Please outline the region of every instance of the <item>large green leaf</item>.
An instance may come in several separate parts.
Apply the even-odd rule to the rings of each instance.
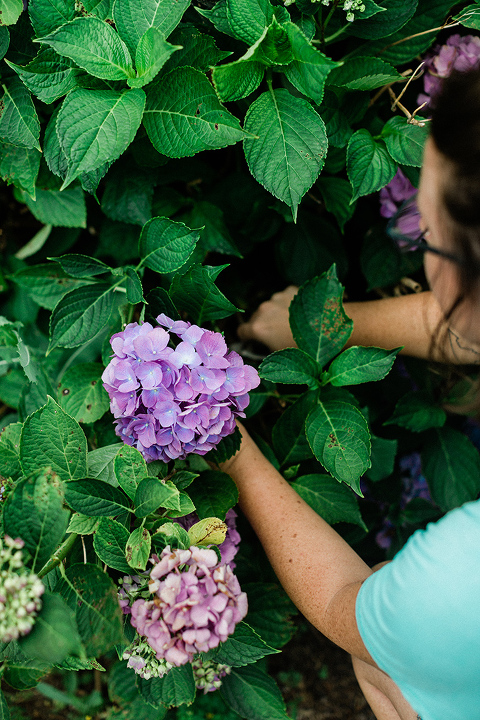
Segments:
[[[234,633],[209,654],[215,662],[225,664],[231,667],[239,667],[251,664],[270,654],[274,654],[280,652],[275,648],[270,647],[246,622],[241,622],[236,625]]]
[[[228,510],[232,508],[238,501],[238,491],[233,481],[226,473],[210,470],[202,473],[189,488],[189,494],[195,506],[198,515],[200,519],[214,517],[224,520]]]
[[[46,674],[50,671],[52,664],[39,660],[28,658],[22,653],[17,643],[10,643],[7,648],[5,654],[5,658],[7,666],[2,677],[9,685],[17,689],[21,690],[35,687],[42,676]]]
[[[155,28],[167,38],[180,21],[185,11],[190,4],[190,0],[123,0],[114,4],[114,19],[117,31],[134,55],[141,38],[151,28]]]
[[[130,504],[126,495],[122,490],[102,481],[95,479],[80,479],[73,482],[68,483],[65,490],[65,499],[68,505],[73,509],[78,512],[91,517],[111,517],[130,510]]]
[[[178,270],[185,264],[193,252],[200,234],[199,230],[193,230],[180,222],[176,222],[164,217],[156,217],[147,222],[142,229],[139,241],[139,252],[143,264],[156,272],[165,274]]]
[[[353,215],[355,208],[355,204],[350,202],[352,198],[352,187],[349,181],[339,177],[325,177],[321,176],[317,182],[317,186],[320,190],[326,209],[334,215],[343,234],[345,224]]]
[[[298,494],[322,517],[329,523],[345,522],[354,523],[367,530],[359,510],[357,498],[351,490],[330,476],[322,474],[310,474],[299,477],[292,485]]]
[[[306,384],[312,387],[318,386],[321,372],[321,368],[315,360],[305,352],[296,348],[289,348],[272,353],[261,364],[259,371],[260,376],[265,379],[274,382],[298,384]]]
[[[84,193],[81,187],[78,186],[61,191],[36,188],[35,200],[27,194],[23,194],[23,199],[32,213],[40,222],[57,227],[86,227],[86,217],[87,213]]]
[[[147,563],[151,552],[151,536],[148,530],[143,527],[138,527],[133,530],[129,537],[125,547],[125,556],[129,565],[134,568],[143,572],[146,570]]]
[[[70,277],[60,268],[58,264],[53,262],[46,264],[28,266],[23,269],[16,272],[12,277],[13,282],[22,287],[35,302],[42,307],[52,310],[61,298],[68,292],[85,284],[89,281]]]
[[[69,93],[62,105],[57,117],[56,130],[59,141],[67,160],[68,168],[63,188],[83,173],[95,170],[106,163],[116,160],[125,150],[132,141],[140,124],[145,104],[145,95],[143,89],[135,89],[118,91],[112,90],[95,90],[76,88]]]
[[[265,66],[255,56],[256,44],[248,50],[246,54],[236,61],[218,66],[213,68],[212,73],[212,80],[219,98],[224,102],[238,100],[246,97],[256,90],[263,78],[265,71]],[[263,37],[262,35],[258,42],[259,44]]]
[[[0,24],[0,59],[2,59],[7,51],[9,44],[10,39],[10,35],[8,29]]]
[[[166,483],[155,477],[147,477],[139,482],[135,494],[134,501],[135,515],[138,517],[145,517],[161,508],[180,509],[180,504],[179,491],[174,484],[170,482]]]
[[[187,312],[192,322],[202,325],[205,321],[224,318],[234,313],[237,309],[223,294],[215,285],[215,280],[226,265],[218,267],[194,265],[183,275],[178,274],[174,276],[170,290],[170,296],[175,306]]]
[[[3,86],[4,92],[0,106],[0,141],[27,148],[34,148],[41,150],[39,142],[40,124],[30,93],[20,80],[16,77],[10,80],[8,86]]]
[[[257,666],[249,665],[241,668],[233,668],[230,674],[223,679],[221,690],[221,695],[230,707],[242,717],[248,720],[289,720],[281,693],[273,679]]]
[[[437,505],[445,512],[460,506],[465,502],[477,499],[480,491],[480,456],[478,450],[464,434],[450,427],[445,427],[434,431],[429,441],[425,444],[422,454],[422,468],[428,483],[433,498]]]
[[[117,588],[111,579],[96,565],[89,563],[80,563],[69,566],[65,573],[65,578],[57,584],[55,591],[61,595],[75,612],[78,629],[88,657],[95,657],[105,653],[116,644],[123,642],[123,629],[122,617],[117,595]]]
[[[311,45],[297,24],[286,22],[283,26],[288,36],[293,56],[293,60],[283,68],[286,78],[301,92],[316,103],[320,104],[323,98],[325,81],[333,68],[337,67],[337,63]]]
[[[398,425],[406,428],[414,432],[420,432],[435,427],[441,427],[445,424],[447,416],[445,411],[438,403],[434,402],[428,393],[420,391],[410,391],[397,402],[393,415],[383,424],[388,425]]]
[[[156,27],[150,27],[140,39],[136,50],[135,61],[137,76],[127,80],[127,84],[131,87],[142,87],[152,81],[157,74],[174,52],[180,50],[181,46],[176,46],[166,42],[163,34]]]
[[[400,73],[392,66],[386,62],[378,58],[370,57],[356,57],[345,61],[343,65],[333,70],[328,77],[327,83],[332,85],[347,88],[351,90],[359,90],[368,91],[402,79]]]
[[[35,198],[35,183],[39,172],[41,153],[35,148],[26,148],[7,143],[0,143],[0,176],[7,184],[12,183],[17,187],[27,192],[31,197]]]
[[[364,20],[359,19],[348,28],[349,32],[357,37],[368,39],[383,38],[391,35],[396,32],[401,28],[411,19],[414,14],[418,4],[418,0],[382,0],[381,5],[385,11],[376,14]]]
[[[131,163],[126,163],[119,160],[108,174],[101,202],[102,210],[110,219],[122,222],[126,220],[131,224],[143,226],[152,216],[152,198],[156,179],[150,168],[146,169],[139,168]]]
[[[16,23],[23,9],[23,5],[22,0],[2,0],[2,7],[0,19],[0,26],[12,25]]]
[[[64,480],[72,480],[86,476],[86,461],[87,445],[85,435],[76,421],[61,409],[50,396],[46,404],[27,418],[23,428],[20,443],[20,456],[22,468],[26,475],[48,466]]]
[[[93,338],[108,323],[114,304],[113,287],[105,283],[97,283],[78,288],[66,294],[55,307],[50,320],[50,339],[49,352],[58,346],[63,347],[76,347]]]
[[[10,720],[10,714],[6,699],[2,691],[0,689],[0,720]]]
[[[287,408],[273,427],[272,440],[275,453],[280,465],[291,465],[307,459],[312,458],[312,452],[307,440],[305,432],[305,419],[316,404],[316,394],[313,392],[304,394],[294,404]]]
[[[119,485],[127,494],[133,500],[135,496],[136,488],[143,478],[147,478],[147,465],[142,455],[136,448],[123,444],[119,448],[114,460],[114,472]]]
[[[99,448],[89,452],[87,457],[88,477],[98,479],[111,485],[116,488],[118,484],[114,471],[114,464],[115,458],[120,448],[123,447],[123,443],[120,442]]]
[[[109,567],[121,572],[131,574],[131,568],[128,563],[125,556],[126,546],[129,536],[128,530],[120,523],[110,518],[102,517],[93,538],[93,547],[99,559]]]
[[[275,196],[291,207],[295,219],[300,200],[317,178],[324,164],[328,145],[325,126],[322,119],[307,101],[293,96],[285,89],[270,89],[256,99],[249,108],[245,120],[245,131],[254,136],[244,140],[244,150],[249,169],[256,180]]]
[[[328,400],[324,402],[320,399],[317,406],[308,417],[306,423],[306,434],[311,447],[318,460],[333,477],[351,486],[357,493],[361,495],[359,479],[370,466],[370,436],[367,423],[361,412],[354,406],[346,402],[334,400]]]
[[[68,253],[70,254],[61,255],[57,257],[50,257],[49,260],[53,260],[57,262],[68,275],[75,278],[88,278],[112,271],[109,266],[94,257],[77,253]]]
[[[81,643],[76,624],[74,614],[59,595],[46,592],[42,595],[42,608],[30,633],[20,640],[19,644],[23,652],[29,657],[55,663],[61,663],[70,655],[79,655],[82,651]]]
[[[374,347],[365,347],[353,346],[341,353],[332,363],[327,374],[328,381],[334,386],[354,385],[383,379],[391,369],[400,348],[390,351]]]
[[[371,435],[371,467],[366,472],[367,477],[375,483],[388,477],[394,472],[395,460],[397,452],[398,442],[396,439],[388,439]]]
[[[26,87],[43,102],[49,104],[65,94],[75,86],[76,78],[80,71],[72,65],[71,61],[59,55],[51,48],[41,48],[37,56],[27,65],[22,66],[6,61],[9,66],[17,73]]]
[[[294,605],[280,586],[270,583],[256,582],[254,583],[242,583],[242,589],[247,593],[249,606],[248,611],[248,623],[269,646],[279,648],[287,643],[295,632],[295,627],[290,617],[297,612]]]
[[[379,190],[389,183],[397,171],[397,164],[392,160],[383,143],[376,141],[366,129],[360,129],[351,136],[347,149],[347,174],[354,191],[351,203],[361,196],[370,194]]]
[[[252,46],[259,38],[267,27],[271,24],[274,17],[281,23],[290,20],[290,16],[284,7],[280,6],[275,8],[268,0],[226,0],[226,20],[232,34]]]
[[[70,512],[63,507],[63,486],[58,475],[50,469],[46,469],[18,483],[13,493],[6,501],[3,513],[4,531],[12,537],[21,537],[25,543],[25,549],[30,556],[26,563],[31,569],[38,572],[49,559],[63,539],[67,528]]]
[[[155,707],[160,709],[164,706],[179,706],[185,704],[189,705],[193,702],[195,695],[195,684],[192,667],[190,663],[182,666],[172,668],[164,677],[145,680],[137,677],[137,684],[144,700]]]
[[[37,37],[47,34],[63,24],[73,20],[75,13],[75,4],[74,0],[29,0],[28,7],[29,16]]]
[[[37,41],[50,46],[59,54],[68,57],[94,77],[110,80],[124,80],[136,76],[128,49],[113,28],[107,23],[95,17],[78,17],[73,20],[61,26],[50,34],[38,39]]]
[[[173,69],[147,90],[147,103],[143,119],[146,130],[153,145],[159,152],[170,157],[184,157],[193,155],[199,151],[224,147],[235,143],[244,137],[239,121],[222,106],[217,97],[214,89],[203,73],[187,66]]]
[[[408,166],[421,167],[423,160],[423,147],[429,131],[427,126],[422,127],[408,123],[407,118],[397,116],[390,119],[385,125],[382,131],[382,135],[389,153],[396,162]]]
[[[202,71],[206,71],[233,53],[229,51],[218,50],[214,38],[209,35],[201,33],[194,25],[182,25],[176,28],[170,37],[170,42],[177,46],[182,46],[182,50],[175,53],[170,59],[164,69],[165,71],[169,71],[175,67],[186,66],[190,66]]]
[[[20,422],[8,424],[0,434],[0,475],[6,478],[18,479],[21,474],[21,469],[19,453],[20,449],[20,438],[23,425]]]
[[[342,305],[343,289],[337,278],[335,265],[327,273],[304,284],[294,298],[290,307],[290,325],[295,340],[298,346],[314,358],[322,367],[340,351],[351,335],[353,328],[353,323],[346,315]]]
[[[76,420],[81,423],[92,423],[102,417],[109,407],[109,398],[101,383],[101,377],[104,367],[99,363],[82,363],[69,368],[63,376],[58,388],[58,401],[60,406]]]

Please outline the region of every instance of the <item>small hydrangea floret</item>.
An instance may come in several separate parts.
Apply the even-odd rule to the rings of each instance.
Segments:
[[[188,549],[171,550],[167,545],[160,557],[152,556],[154,566],[150,574],[149,588],[154,597],[150,600],[139,597],[131,605],[131,624],[156,653],[157,660],[165,660],[176,667],[192,661],[198,653],[207,652],[228,638],[234,631],[236,624],[244,618],[247,612],[247,596],[241,589],[237,579],[228,565],[219,563],[215,550],[192,546]]]
[[[123,652],[123,659],[128,661],[126,666],[131,668],[141,677],[146,680],[153,678],[161,678],[174,666],[163,659],[158,659],[155,652],[145,639],[137,635],[132,643]]]
[[[473,69],[477,69],[480,65],[480,37],[455,33],[449,36],[443,45],[437,44],[424,58],[424,92],[419,95],[417,100],[418,104],[427,103],[427,107],[434,107],[436,98],[441,90],[442,79],[449,76],[453,70],[463,72]]]
[[[231,667],[227,665],[221,664],[214,661],[197,658],[192,662],[192,666],[196,689],[203,690],[204,694],[215,691],[222,685],[222,678],[231,673]]]
[[[22,551],[25,542],[19,538],[13,539],[6,534],[4,540],[0,540],[0,642],[9,642],[27,634],[31,631],[42,605],[41,597],[45,589],[43,584],[36,574],[30,572],[23,566]]]
[[[153,327],[149,322],[128,324],[123,331],[112,336],[111,343],[114,355],[102,376],[104,386],[109,395],[111,411],[116,419],[116,432],[126,444],[136,447],[148,461],[184,458],[190,453],[204,455],[235,430],[235,417],[245,417],[244,410],[249,402],[248,393],[260,383],[257,371],[245,363],[237,352],[229,351],[222,335],[183,321],[174,321],[162,314],[157,317],[158,327]]]

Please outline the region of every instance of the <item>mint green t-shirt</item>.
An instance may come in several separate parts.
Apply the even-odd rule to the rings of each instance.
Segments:
[[[393,679],[422,720],[480,720],[480,499],[452,511],[435,523],[430,523],[425,530],[415,532],[395,558],[364,582],[357,597],[356,614],[358,628],[365,645],[378,666]]]

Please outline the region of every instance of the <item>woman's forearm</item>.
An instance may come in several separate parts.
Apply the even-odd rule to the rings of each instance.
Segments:
[[[368,662],[372,662],[357,630],[354,609],[356,595],[363,580],[371,574],[371,570],[343,539],[320,517],[311,509],[266,459],[243,429],[244,439],[241,452],[222,468],[233,477],[239,491],[239,504],[259,538],[279,579],[290,598],[313,625],[343,648]]]

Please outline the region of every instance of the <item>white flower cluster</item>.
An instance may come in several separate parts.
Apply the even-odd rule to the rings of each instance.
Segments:
[[[0,642],[9,642],[29,633],[34,625],[36,616],[41,608],[41,597],[45,589],[43,584],[36,574],[30,572],[24,568],[22,557],[23,539],[13,539],[6,534],[4,541],[0,540]]]
[[[163,659],[157,659],[156,653],[144,639],[137,635],[132,643],[123,653],[123,659],[128,661],[127,666],[134,669],[135,673],[147,680],[151,678],[161,678],[174,666]]]
[[[365,11],[365,3],[361,0],[344,0],[342,8],[346,13],[346,20],[349,22],[353,22],[355,19],[355,12],[361,13]],[[312,0],[312,2],[321,2],[322,5],[327,6],[332,4],[333,0]],[[294,0],[284,0],[285,7],[292,4],[296,1]]]
[[[208,661],[198,658],[191,663],[193,670],[196,688],[204,691],[204,694],[217,690],[222,684],[222,678],[231,672],[231,666],[216,663],[212,661]]]

